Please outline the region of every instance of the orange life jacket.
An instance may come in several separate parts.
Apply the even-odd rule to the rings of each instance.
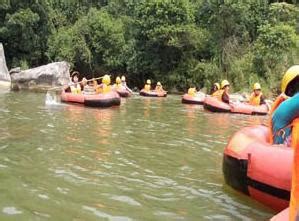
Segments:
[[[107,93],[111,91],[111,86],[110,85],[102,84],[100,85],[96,88],[96,92],[97,94],[100,93]]]
[[[189,88],[188,91],[188,95],[193,96],[195,96],[196,92],[196,89],[194,88]]]
[[[114,83],[114,88],[119,89],[123,88],[122,87],[122,84],[120,83],[116,83],[115,85]]]
[[[221,101],[222,101],[222,97],[224,92],[224,90],[220,89],[222,90],[219,90],[215,91],[212,95],[212,97],[214,97]]]
[[[299,218],[299,118],[296,118],[292,123],[292,135],[291,145],[294,151],[293,165],[292,168],[292,185],[291,192],[290,207],[289,220],[294,221],[295,221],[298,216]]]
[[[79,83],[75,84],[77,85],[72,85],[70,86],[71,92],[71,93],[76,94],[81,94],[81,87]]]
[[[259,106],[260,104],[262,93],[260,93],[257,97],[254,92],[253,94],[252,92],[250,99],[249,100],[249,104],[256,106]]]
[[[272,122],[272,115],[273,113],[283,101],[287,100],[286,99],[283,95],[279,95],[281,96],[278,96],[274,102],[270,111],[270,120],[269,125],[270,135],[269,140],[270,138],[270,143],[273,144],[273,140],[274,136],[272,130],[273,127],[271,126],[273,125]]]

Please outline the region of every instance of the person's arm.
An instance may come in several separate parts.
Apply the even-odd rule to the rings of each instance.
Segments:
[[[261,95],[260,100],[260,105],[265,104],[266,104],[265,100],[265,96],[263,95]]]
[[[224,92],[222,95],[222,101],[225,103],[229,104],[229,95],[228,94]]]

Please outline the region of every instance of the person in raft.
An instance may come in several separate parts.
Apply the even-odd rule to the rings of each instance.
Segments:
[[[126,79],[126,78],[123,74],[121,77],[121,85],[126,88],[127,88]]]
[[[255,83],[253,87],[253,92],[250,97],[248,103],[252,105],[257,106],[264,104],[266,104],[265,100],[265,96],[262,94],[261,89],[261,85],[259,83]]]
[[[71,93],[76,94],[80,94],[81,92],[81,85],[79,81],[79,72],[75,71],[71,74],[71,83],[69,83],[65,88],[64,87],[65,91],[69,91],[69,89]]]
[[[292,130],[293,123],[292,125],[293,120],[299,117],[299,65],[295,65],[288,69],[285,74],[282,80],[281,87],[282,94],[278,96],[273,105],[271,112],[271,121],[270,123],[272,132],[273,142],[275,144],[283,144],[290,145],[291,143],[290,137]]]
[[[103,80],[102,78],[102,82],[101,84],[96,86],[96,93],[107,93],[111,91],[111,87],[110,82],[111,84],[111,79],[109,75],[104,75]]]
[[[133,91],[127,86],[126,79],[124,75],[122,75],[121,78],[121,84],[125,89],[131,93],[133,93]]]
[[[120,89],[122,86],[121,78],[118,76],[116,78],[115,84],[112,86],[116,89]]]
[[[144,85],[144,90],[148,92],[151,90],[151,80],[148,79],[146,82],[145,87]]]
[[[193,85],[188,89],[188,93],[187,91],[188,95],[195,97],[193,96],[195,96],[197,92],[196,87],[194,87]]]
[[[274,144],[284,144],[288,146],[291,146],[294,151],[294,155],[292,169],[291,197],[290,201],[289,214],[289,220],[299,220],[299,148],[299,81],[299,65],[294,65],[286,71],[283,77],[281,84],[281,94],[277,98],[273,104],[272,108],[270,112],[271,116],[270,121],[270,141]]]
[[[83,93],[86,95],[92,95],[96,93],[96,89],[94,84],[95,80],[93,79],[92,79],[88,81],[87,80],[86,78],[83,78],[82,81],[84,87],[83,89]]]
[[[211,87],[210,95],[212,95],[220,89],[220,87],[219,83],[214,83],[212,89]]]
[[[155,89],[155,91],[159,92],[163,92],[164,91],[161,83],[159,82],[157,82]]]
[[[214,92],[212,96],[217,98],[219,100],[225,103],[229,104],[229,91],[230,85],[228,81],[227,80],[223,80],[221,83],[221,90],[216,90],[218,91]]]

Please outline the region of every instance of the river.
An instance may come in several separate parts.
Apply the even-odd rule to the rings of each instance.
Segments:
[[[81,106],[61,104],[45,105],[45,94],[24,92],[0,92],[0,99],[0,179],[0,220],[105,220],[120,221],[145,220],[266,220],[275,215],[273,211],[225,185],[222,173],[222,158],[224,148],[230,136],[236,131],[245,126],[266,122],[267,117],[208,113],[200,106],[181,105],[180,96],[169,96],[165,98],[145,98],[136,96],[123,100],[120,107],[105,109],[85,108]]]

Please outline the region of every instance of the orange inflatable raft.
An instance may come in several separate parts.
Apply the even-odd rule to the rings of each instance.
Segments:
[[[289,208],[288,208],[284,210],[279,213],[273,217],[272,217],[270,221],[288,221],[289,219]]]
[[[247,127],[242,129],[234,134],[234,135],[230,140],[224,151],[223,164],[223,172],[226,183],[235,189],[244,193],[250,196],[254,199],[268,206],[277,211],[280,211],[288,207],[290,198],[291,182],[291,173],[293,154],[292,148],[281,145],[271,145],[269,142],[269,130],[266,126],[258,125],[260,126]]]
[[[266,104],[257,106],[254,106],[247,103],[240,103],[242,102],[228,104],[218,100],[218,99],[214,97],[209,96],[205,98],[204,104],[204,108],[213,112],[226,112],[242,114],[255,115],[267,115],[269,111],[268,107]]]
[[[190,95],[186,93],[186,94],[183,95],[182,99],[182,103],[189,104],[197,104],[201,105],[204,104],[205,96],[205,94],[197,94],[194,96]]]
[[[124,87],[116,89],[117,93],[122,97],[128,97],[132,94],[125,88]]]
[[[221,101],[216,98],[211,96],[207,96],[205,99],[204,104],[204,108],[210,111],[215,112],[230,112],[231,110],[231,106],[228,104]]]
[[[85,106],[96,107],[107,107],[116,106],[120,105],[120,97],[117,92],[114,91],[104,94],[84,95],[83,93],[81,94],[75,94],[63,91],[61,95],[61,99],[63,102],[74,103],[84,104]]]
[[[157,91],[153,90],[149,91],[145,91],[143,88],[140,92],[141,97],[142,96],[151,97],[165,97],[167,96],[167,92],[165,91]]]

